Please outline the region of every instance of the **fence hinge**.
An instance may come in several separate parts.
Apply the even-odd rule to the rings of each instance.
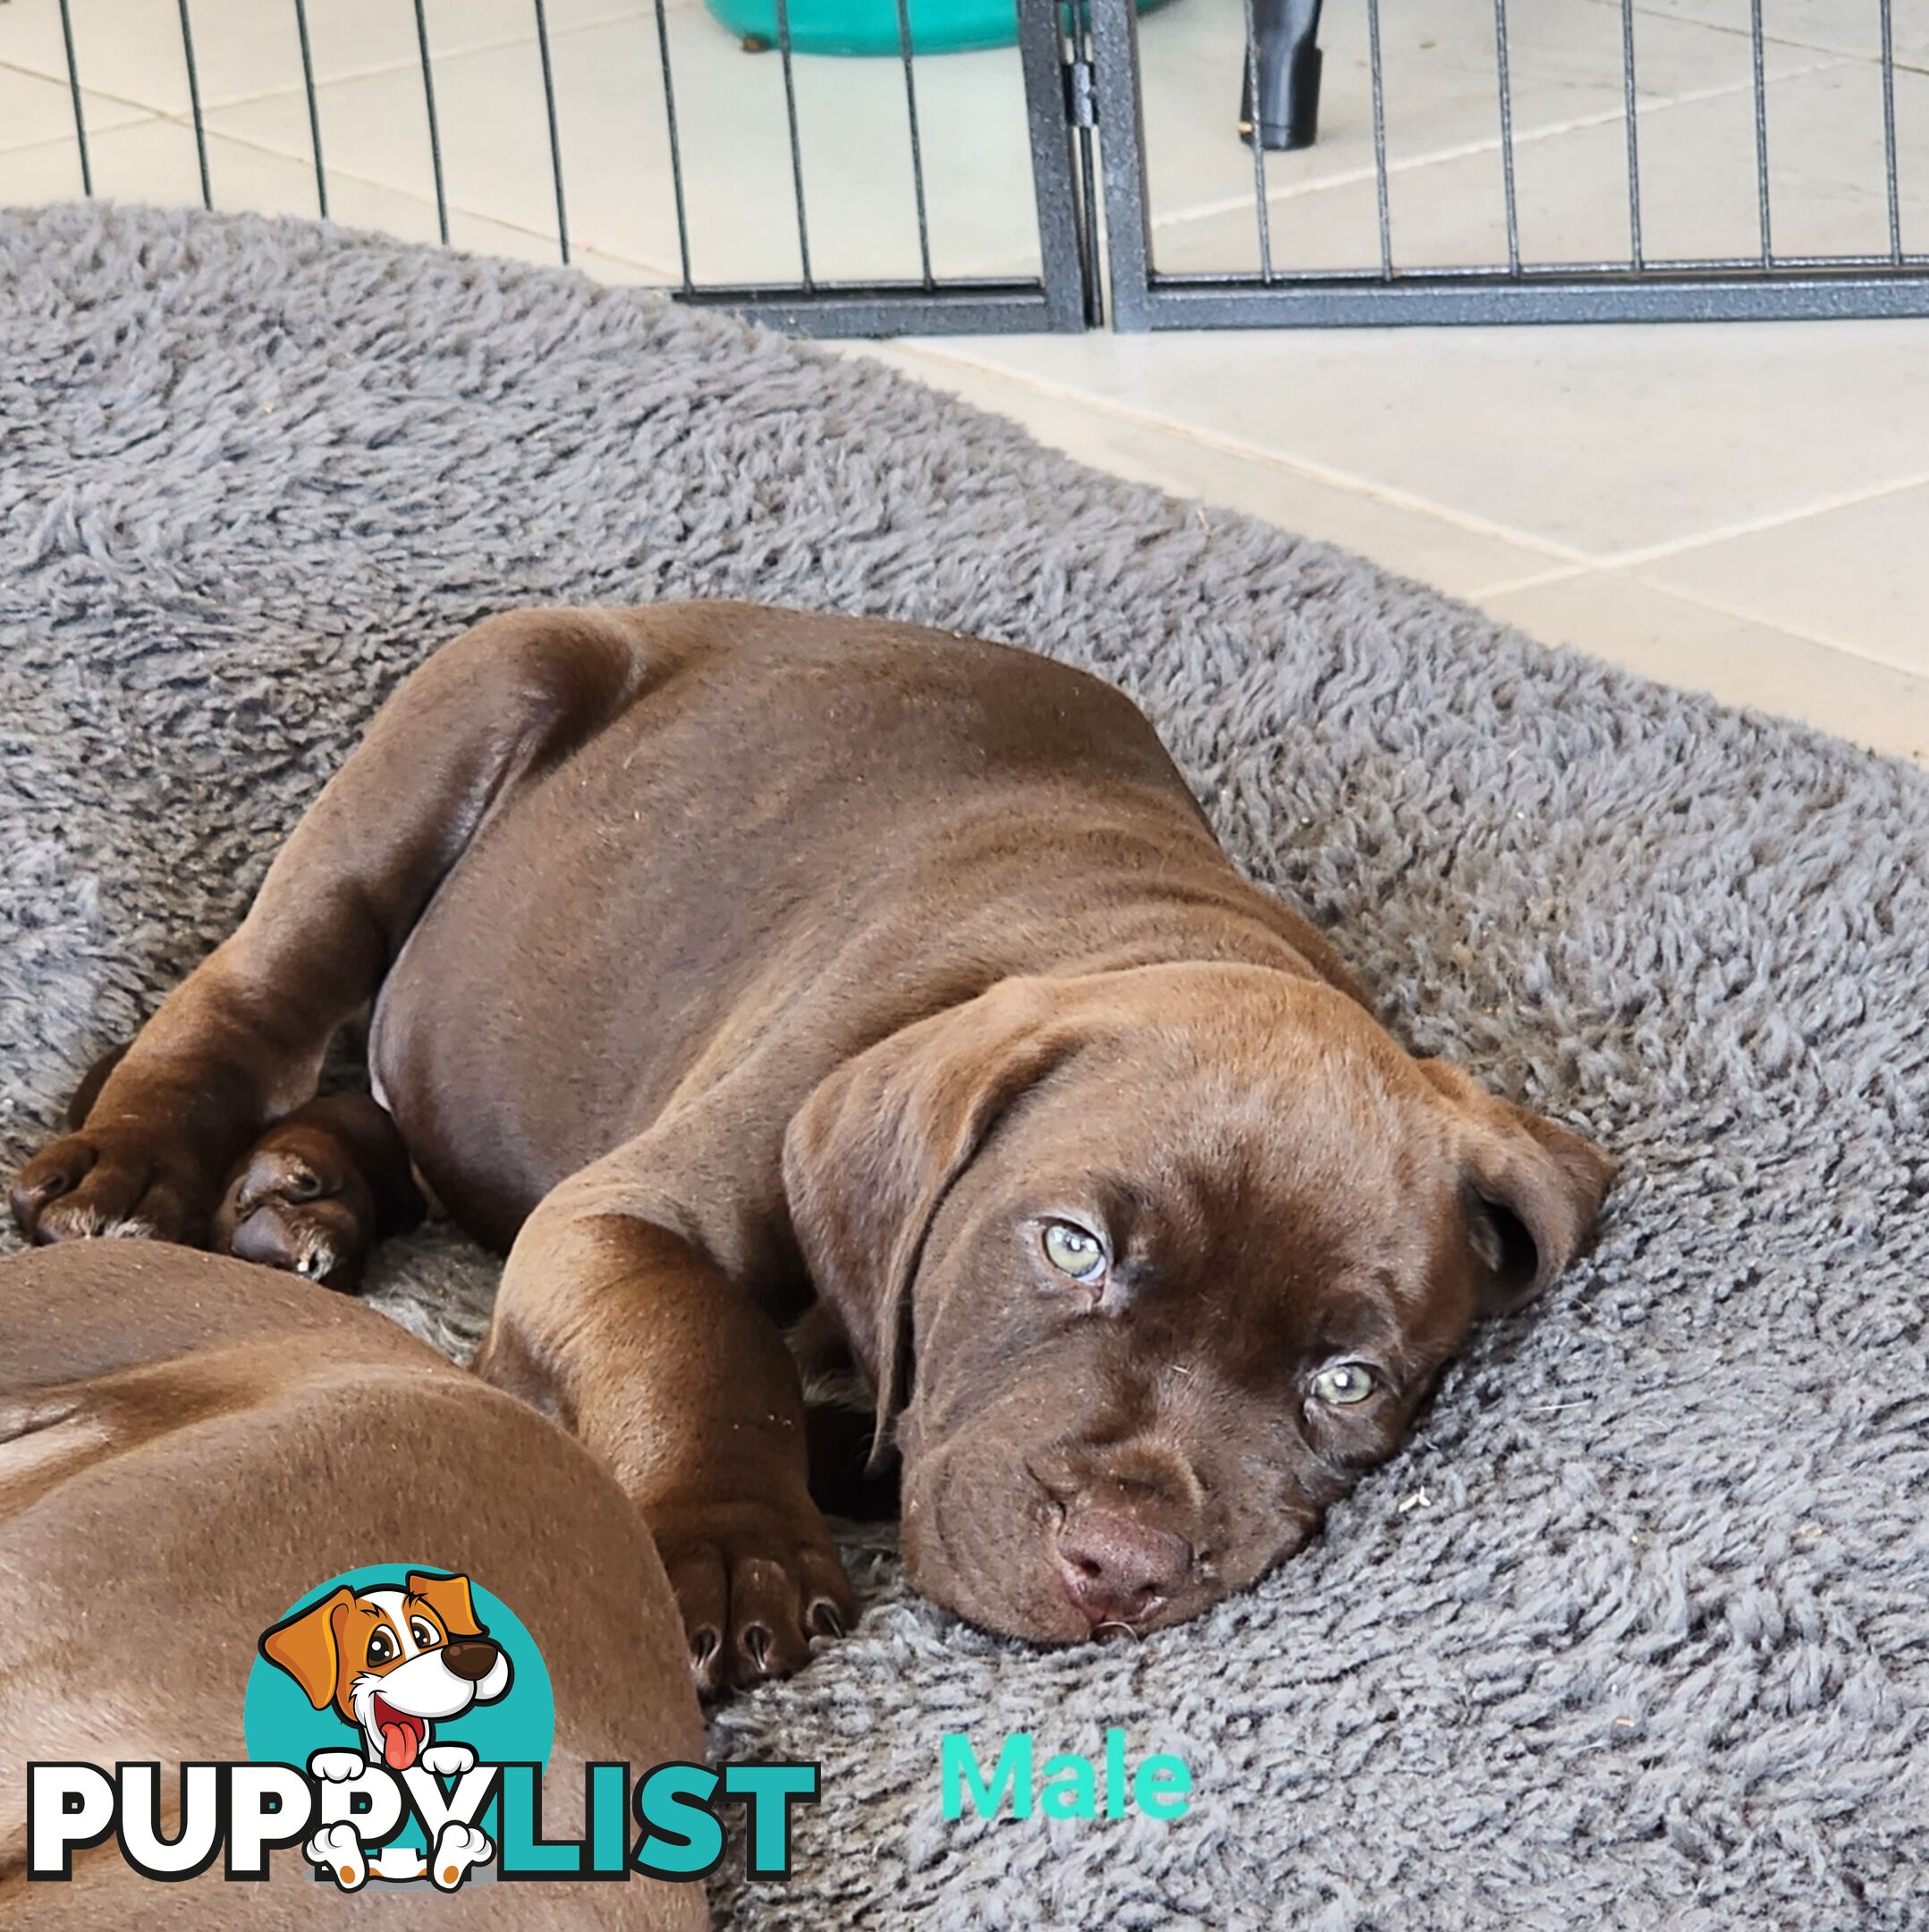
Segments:
[[[1097,121],[1094,70],[1090,60],[1073,56],[1065,64],[1066,110],[1069,124],[1084,130],[1096,127]]]

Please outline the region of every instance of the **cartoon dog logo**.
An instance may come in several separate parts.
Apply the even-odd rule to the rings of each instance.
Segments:
[[[358,1733],[362,1749],[315,1752],[309,1768],[323,1780],[352,1781],[377,1764],[400,1775],[419,1765],[436,1777],[459,1776],[476,1766],[476,1752],[465,1743],[435,1741],[435,1725],[505,1696],[513,1678],[510,1658],[477,1617],[467,1576],[410,1571],[400,1588],[337,1588],[330,1596],[265,1631],[258,1644],[263,1657],[294,1679],[316,1711],[330,1707]],[[432,1861],[405,1848],[365,1861],[352,1827],[339,1823],[317,1834],[305,1849],[310,1862],[327,1869],[345,1890],[357,1888],[366,1876],[412,1879],[427,1869],[444,1889],[453,1889],[472,1865],[492,1859],[495,1849],[485,1834],[452,1819],[437,1838]]]

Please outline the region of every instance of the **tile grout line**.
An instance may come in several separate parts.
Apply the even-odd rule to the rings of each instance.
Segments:
[[[1093,396],[1030,373],[1019,373],[930,345],[939,338],[901,338],[894,344],[901,352],[946,367],[972,370],[1018,389],[1027,389],[1054,401],[1135,424],[1194,445],[1284,471],[1400,511],[1419,515],[1469,535],[1532,551],[1578,570],[1597,566],[1599,560],[1571,547],[1460,512],[1392,486],[1379,484],[1302,457],[1291,456],[1104,397]]]
[[[1604,554],[1592,559],[1598,568],[1636,570],[1705,548],[1874,503],[1929,486],[1929,471],[1906,476],[1863,489],[1841,492],[1787,511],[1764,513],[1678,539]]]
[[[138,110],[142,114],[150,118],[163,112],[148,103],[104,89],[82,84],[83,105],[89,99],[113,103],[116,106]],[[0,70],[56,86],[65,94],[70,82],[65,72],[55,75],[9,60],[0,60]],[[21,148],[46,145],[44,140],[21,144]],[[4,151],[21,151],[16,148]]]
[[[1657,594],[1717,615],[1732,618],[1851,659],[1861,665],[1885,670],[1929,688],[1929,675],[1922,668],[1896,662],[1840,638],[1830,636],[1775,619],[1768,619],[1704,594],[1683,590],[1664,583],[1654,582],[1636,573],[1629,573],[1629,580]]]
[[[1457,595],[1469,604],[1600,577],[1620,577],[1662,595],[1906,675],[1927,679],[1923,673],[1842,640],[1772,619],[1642,576],[1642,564],[1896,495],[1929,484],[1929,475],[1908,478],[1860,493],[1848,493],[1791,511],[1729,526],[1676,542],[1616,553],[1591,554],[1458,513],[1426,499],[1317,465],[1073,391],[1046,379],[1021,377],[960,357],[926,350],[921,344],[910,355],[981,371],[996,380],[1046,396],[1070,407],[1131,421],[1203,448],[1218,450],[1491,540],[1502,541],[1565,561],[1523,577],[1505,578]],[[905,354],[902,343],[891,345]]]
[[[1483,597],[1506,595],[1550,586],[1591,572],[1632,575],[1648,566],[1750,536],[1762,534],[1929,487],[1929,472],[1896,479],[1862,490],[1843,492],[1784,511],[1765,513],[1665,542],[1598,554],[1575,553],[1586,560],[1571,566],[1497,581],[1476,593]],[[1747,615],[1738,609],[1728,614]]]
[[[213,132],[211,117],[216,111],[304,95],[300,80],[234,96],[203,97],[204,114]],[[414,70],[419,61],[411,55],[396,60],[317,78],[317,93],[336,86]],[[537,45],[534,30],[437,51],[437,64],[478,55],[498,53],[513,47]],[[630,4],[607,14],[551,30],[552,42],[634,20],[647,21],[647,8]],[[180,107],[165,107],[130,96],[117,94],[86,83],[83,74],[83,93],[187,124],[187,116]],[[9,59],[0,59],[0,68],[67,88],[70,80],[63,67],[58,73]]]
[[[1268,191],[1268,206],[1375,180],[1373,165],[1362,165],[1282,186]],[[1498,138],[1479,139],[1388,164],[1389,175],[1413,173],[1501,151]],[[1512,138],[1516,148],[1623,123],[1625,107],[1619,105],[1594,114],[1579,115],[1566,122],[1527,130],[1516,130]],[[1752,82],[1745,81],[1649,98],[1640,103],[1643,113],[1699,106],[1751,92]],[[1227,197],[1152,217],[1154,230],[1248,209],[1254,204],[1251,192],[1240,197]],[[1774,76],[1778,81],[1806,79],[1857,64],[1852,56],[1837,55]]]
[[[1846,491],[1784,511],[1769,513],[1661,543],[1595,554],[1576,552],[1585,562],[1523,577],[1499,580],[1476,593],[1481,596],[1501,596],[1549,586],[1589,572],[1632,574],[1651,565],[1750,536],[1762,534],[1929,487],[1929,472],[1908,475],[1860,490]]]
[[[1478,606],[1490,616],[1538,637],[1524,619],[1490,609],[1491,604],[1513,595],[1602,579],[1634,585],[1666,601],[1672,601],[1711,614],[1730,618],[1801,644],[1844,657],[1861,665],[1887,671],[1923,685],[1929,692],[1929,672],[1871,651],[1844,638],[1829,635],[1742,608],[1714,597],[1647,578],[1634,570],[1582,567],[1521,580],[1502,581],[1467,594],[1462,600]],[[1577,633],[1562,640],[1578,648],[1603,654]]]
[[[1477,603],[1489,599],[1573,582],[1588,577],[1607,574],[1600,565],[1592,562],[1564,566],[1520,577],[1498,580],[1467,593],[1468,601]]]
[[[438,72],[445,64],[476,55],[496,53],[524,45],[534,50],[537,44],[534,30],[436,51],[436,66]],[[419,56],[411,55],[398,60],[317,79],[318,93],[333,86],[419,71]],[[550,39],[554,44],[578,34],[598,30],[630,20],[647,21],[647,8],[634,4],[596,19],[580,21],[565,28],[550,28]],[[303,92],[300,82],[207,102],[207,111],[256,105],[284,97],[299,97]]]
[[[434,202],[413,191],[329,163],[327,177],[391,197],[433,216]],[[656,292],[666,292],[676,284],[676,272],[668,267],[587,242],[577,244],[582,256],[662,278]],[[451,199],[451,212],[554,247],[555,234]],[[158,124],[186,133],[192,125],[188,116],[151,110],[142,119],[104,130],[98,138],[103,142]],[[305,159],[226,129],[208,128],[208,140],[236,145],[284,164],[309,165]],[[0,152],[0,162],[52,148],[72,152],[72,135],[53,137]],[[531,263],[525,258],[503,257],[529,267],[563,267],[559,259],[546,263]],[[452,244],[450,253],[492,252]],[[92,199],[105,204],[121,199],[112,194],[97,193]],[[639,293],[650,292],[651,284],[607,284],[612,287],[632,286]],[[332,225],[352,229],[359,225],[332,217]],[[373,229],[365,232],[391,234],[393,231]],[[292,217],[314,220],[312,213]]]
[[[436,204],[411,190],[328,161],[329,182],[353,182],[355,188],[370,188],[381,195],[389,195],[433,215]],[[645,274],[663,276],[663,288],[668,290],[676,284],[676,270],[658,261],[645,261],[637,255],[622,255],[609,247],[599,247],[593,241],[579,243],[581,254],[626,268],[641,268]],[[491,215],[486,208],[474,208],[453,199],[448,207],[451,215],[458,215],[525,236],[533,242],[546,242],[554,247],[557,237],[542,228],[532,228],[504,215]],[[226,141],[270,158],[304,166],[312,166],[304,155],[291,155],[250,135],[209,125],[209,141]],[[145,119],[102,131],[101,140],[152,125],[157,122],[185,132],[194,124],[185,114],[154,110]],[[72,135],[55,135],[50,141],[34,141],[18,148],[4,148],[0,153],[24,155],[39,147],[74,147]],[[525,267],[563,267],[559,258],[552,263],[525,263]],[[452,243],[452,253],[474,253],[457,243]],[[353,222],[335,221],[337,228],[353,228]],[[96,195],[97,201],[112,201],[112,195]],[[299,220],[315,220],[314,215],[303,215]],[[372,230],[378,234],[389,230]]]
[[[1683,14],[1665,7],[1637,4],[1636,11],[1645,18],[1694,27],[1743,40],[1749,38],[1749,30],[1700,17]],[[1764,44],[1791,47],[1806,52],[1833,54],[1849,61],[1873,66],[1879,64],[1879,53],[1860,53],[1830,47],[1789,35],[1764,34]],[[1896,70],[1929,74],[1929,64],[1923,64],[1917,56],[1897,55],[1895,62]],[[1590,0],[1590,4],[1619,11],[1621,0]]]

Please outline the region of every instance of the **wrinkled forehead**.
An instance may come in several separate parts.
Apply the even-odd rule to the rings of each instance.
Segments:
[[[1259,1305],[1283,1323],[1400,1329],[1418,1318],[1454,1240],[1459,1182],[1440,1109],[1431,1102],[1424,1080],[1394,1046],[1345,1032],[1266,1043],[1263,1051],[1158,1050],[1119,1055],[1056,1085],[1025,1122],[998,1183],[1019,1208],[1090,1216],[1146,1281]]]
[[[1202,1214],[1238,1207],[1249,1214],[1280,1191],[1314,1191],[1354,1199],[1409,1194],[1434,1178],[1446,1151],[1440,1113],[1415,1065],[1381,1030],[1341,996],[1322,988],[1318,996],[1264,1012],[1170,1020],[1123,1035],[1077,1057],[1035,1097],[1025,1135],[1032,1159],[1138,1175],[1177,1209],[1190,1200]]]

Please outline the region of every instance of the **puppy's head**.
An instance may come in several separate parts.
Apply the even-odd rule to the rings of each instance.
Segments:
[[[505,1695],[511,1682],[511,1662],[476,1617],[470,1582],[464,1576],[410,1572],[401,1588],[337,1589],[329,1597],[263,1633],[261,1655],[293,1677],[317,1710],[330,1707],[364,1734],[371,1755],[398,1771],[412,1766],[429,1738],[433,1723]]]
[[[784,1155],[788,1201],[808,1266],[876,1389],[880,1438],[890,1429],[902,1455],[903,1544],[911,1580],[934,1599],[995,1631],[1046,1640],[1177,1623],[1255,1580],[1304,1543],[1362,1471],[1390,1455],[1433,1381],[1477,1318],[1531,1301],[1585,1246],[1613,1170],[1604,1155],[1567,1130],[1487,1096],[1456,1068],[1410,1057],[1357,1004],[1324,984],[1241,966],[1171,965],[1070,979],[1016,979],[885,1040],[826,1080],[792,1123]]]

